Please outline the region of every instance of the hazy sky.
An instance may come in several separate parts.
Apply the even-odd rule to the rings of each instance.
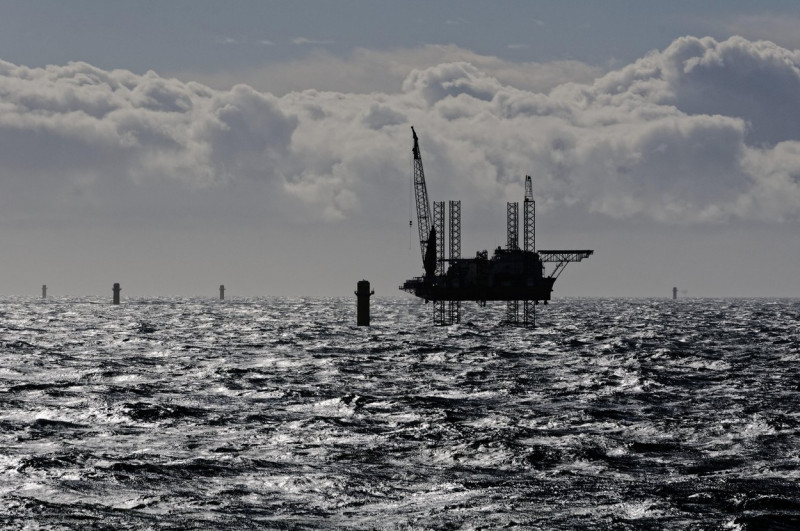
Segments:
[[[411,124],[419,134],[431,200],[462,199],[463,256],[505,244],[505,201],[522,200],[525,173],[534,177],[538,248],[592,248],[596,254],[583,263],[569,265],[556,284],[554,296],[669,296],[674,285],[691,296],[800,296],[800,4],[794,1],[522,1],[156,2],[0,0],[0,295],[36,295],[45,283],[51,295],[110,294],[113,282],[121,282],[124,296],[214,295],[223,283],[229,296],[294,295],[351,295],[358,279],[369,279],[378,295],[400,295],[399,284],[422,271],[418,245],[411,230]]]

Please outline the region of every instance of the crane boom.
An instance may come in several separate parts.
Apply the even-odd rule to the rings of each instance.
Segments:
[[[430,244],[435,245],[435,234],[432,234],[431,223],[431,211],[427,191],[423,167],[417,135],[412,125],[413,144],[413,174],[416,208],[418,223],[418,230],[422,260],[427,272],[430,259],[430,254],[428,248]]]

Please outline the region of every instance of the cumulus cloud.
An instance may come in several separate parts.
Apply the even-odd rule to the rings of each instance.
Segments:
[[[410,124],[420,133],[425,164],[436,199],[456,198],[495,209],[499,200],[519,200],[523,175],[534,174],[536,193],[544,209],[564,204],[602,218],[648,220],[659,223],[718,223],[730,220],[797,221],[800,216],[800,128],[790,118],[800,110],[800,55],[769,42],[685,37],[624,67],[587,82],[560,83],[545,90],[533,90],[536,80],[516,84],[510,65],[457,59],[409,71],[396,91],[351,92],[304,90],[277,96],[243,85],[218,90],[198,83],[118,70],[105,71],[80,62],[37,69],[0,62],[0,216],[15,220],[46,217],[62,220],[123,211],[150,217],[174,210],[176,202],[191,211],[193,197],[208,214],[215,212],[214,194],[229,194],[225,205],[239,204],[238,215],[253,207],[270,220],[334,221],[358,217],[373,223],[405,216],[410,174]]]
[[[237,86],[227,92],[216,92],[198,84],[162,78],[151,72],[141,76],[120,70],[108,72],[84,63],[33,69],[0,62],[0,187],[5,189],[0,200],[8,213],[35,213],[57,204],[81,213],[83,209],[125,202],[112,191],[130,187],[154,193],[177,186],[195,189],[247,179],[277,180],[279,163],[288,151],[297,119],[283,111],[275,97],[257,92],[246,86]]]
[[[737,36],[720,44],[710,38],[699,39],[686,37],[677,40],[662,53],[650,55],[620,70],[610,73],[599,80],[592,92],[604,102],[643,100],[661,105],[673,105],[686,114],[716,114],[741,118],[748,123],[748,138],[751,143],[765,143],[773,145],[779,141],[800,139],[800,125],[786,119],[787,113],[800,107],[800,50],[791,51],[766,41],[751,42]]]

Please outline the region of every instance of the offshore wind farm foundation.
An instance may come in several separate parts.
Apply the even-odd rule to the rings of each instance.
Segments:
[[[366,280],[362,280],[357,283],[357,291],[354,293],[357,297],[357,326],[370,326],[370,297],[374,294],[374,290],[370,290],[370,282]]]

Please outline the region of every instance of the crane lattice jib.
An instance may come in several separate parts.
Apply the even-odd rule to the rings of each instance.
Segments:
[[[413,173],[416,209],[418,220],[418,229],[421,253],[424,263],[426,252],[427,244],[431,228],[431,211],[427,191],[423,166],[417,136],[412,126],[412,132],[414,144],[413,149]]]

